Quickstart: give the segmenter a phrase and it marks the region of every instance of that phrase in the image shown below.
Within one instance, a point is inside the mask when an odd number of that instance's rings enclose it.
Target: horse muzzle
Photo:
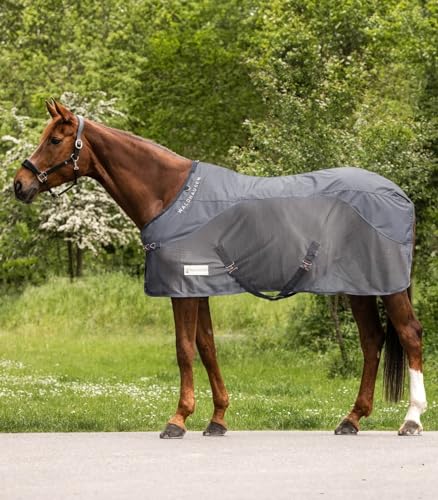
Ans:
[[[39,184],[35,183],[35,181],[31,181],[26,183],[22,180],[18,179],[14,179],[14,191],[16,199],[29,205],[35,198],[39,190]]]

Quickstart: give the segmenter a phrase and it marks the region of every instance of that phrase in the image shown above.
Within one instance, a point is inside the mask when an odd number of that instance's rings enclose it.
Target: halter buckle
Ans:
[[[48,179],[48,174],[45,172],[41,172],[39,173],[38,173],[36,177],[37,177],[38,181],[43,184],[44,183],[46,183]]]
[[[79,169],[78,162],[79,158],[78,154],[77,157],[73,152],[71,155],[71,159],[73,163],[73,170],[78,171]]]
[[[75,148],[79,150],[82,149],[83,145],[83,143],[81,139],[76,139],[75,144]]]

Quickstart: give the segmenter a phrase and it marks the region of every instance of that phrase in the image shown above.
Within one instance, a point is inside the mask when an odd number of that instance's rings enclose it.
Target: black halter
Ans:
[[[73,153],[65,160],[51,167],[44,171],[40,171],[37,166],[27,159],[23,161],[22,166],[34,173],[38,180],[42,184],[47,183],[48,177],[51,174],[71,162],[73,163],[74,182],[62,191],[59,193],[54,193],[49,187],[48,190],[53,197],[57,197],[65,193],[77,184],[78,174],[79,168],[78,163],[80,151],[83,147],[83,143],[81,137],[84,126],[84,121],[83,116],[77,115],[78,123],[78,127],[75,140]]]

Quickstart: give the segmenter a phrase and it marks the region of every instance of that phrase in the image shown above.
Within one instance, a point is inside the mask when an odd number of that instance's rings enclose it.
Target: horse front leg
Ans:
[[[172,298],[172,304],[174,316],[176,339],[176,348],[177,360],[180,372],[180,396],[178,406],[175,414],[169,421],[165,429],[160,433],[160,438],[182,438],[186,432],[185,423],[186,419],[194,412],[195,404],[193,374],[193,362],[195,354],[195,345],[198,316],[199,299],[195,298]]]
[[[200,299],[198,315],[198,323],[196,335],[196,343],[200,356],[208,375],[211,387],[214,405],[214,410],[212,418],[209,424],[203,434],[205,436],[222,436],[226,433],[227,429],[224,416],[229,403],[228,394],[225,387],[217,360],[212,324],[209,306],[208,297]]]
[[[380,359],[380,355],[384,342],[385,337],[379,316],[376,301],[376,297],[368,296],[349,296],[352,312],[358,327],[360,338],[361,347],[363,352],[364,362],[361,383],[358,395],[354,405],[350,412],[338,426],[335,431],[335,434],[357,434],[359,427],[359,421],[364,416],[366,417],[370,415],[372,410],[376,378]]]
[[[422,326],[415,316],[408,293],[406,291],[383,297],[382,298],[389,317],[398,335],[401,344],[408,358],[410,385],[410,401],[409,408],[403,423],[399,430],[399,435],[420,434],[423,429],[420,419],[420,415],[426,410],[427,406],[426,396],[423,378],[422,353]]]

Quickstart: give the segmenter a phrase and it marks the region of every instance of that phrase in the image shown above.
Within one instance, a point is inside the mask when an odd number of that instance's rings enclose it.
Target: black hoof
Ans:
[[[338,426],[335,430],[334,433],[337,435],[355,435],[358,433],[358,429],[354,426],[352,422],[347,419],[344,419]]]
[[[204,432],[203,431],[203,436],[224,436],[227,431],[225,427],[218,423],[214,422],[210,422],[208,426]]]
[[[423,429],[421,425],[421,424],[411,420],[406,420],[403,424],[401,428],[399,429],[398,434],[399,436],[416,435],[420,435]]]
[[[181,439],[185,436],[186,430],[174,424],[170,423],[166,425],[166,427],[160,434],[160,438],[163,439]]]

